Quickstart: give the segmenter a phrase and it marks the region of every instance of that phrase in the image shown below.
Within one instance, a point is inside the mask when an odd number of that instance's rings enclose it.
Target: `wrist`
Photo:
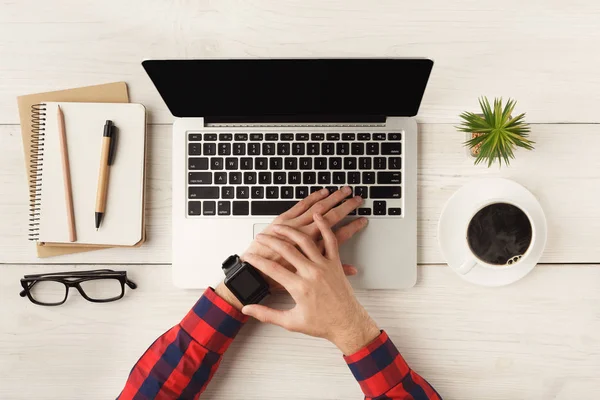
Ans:
[[[216,294],[240,312],[243,306],[241,302],[237,298],[227,287],[222,281],[214,290]]]
[[[367,314],[366,318],[362,318],[361,321],[356,323],[354,329],[345,329],[333,337],[331,341],[344,355],[352,355],[366,346],[379,336],[381,332],[376,323]]]

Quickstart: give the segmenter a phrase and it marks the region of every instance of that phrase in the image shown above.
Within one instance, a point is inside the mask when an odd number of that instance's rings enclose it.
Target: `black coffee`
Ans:
[[[496,203],[485,207],[476,213],[470,221],[467,232],[467,240],[472,252],[481,260],[489,264],[502,265],[511,264],[517,261],[529,248],[532,238],[532,227],[528,217],[522,210],[513,205],[505,203]]]

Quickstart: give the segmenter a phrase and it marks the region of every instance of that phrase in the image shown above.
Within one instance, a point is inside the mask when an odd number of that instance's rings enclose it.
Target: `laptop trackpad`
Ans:
[[[267,227],[271,224],[254,224],[253,227],[253,239]]]

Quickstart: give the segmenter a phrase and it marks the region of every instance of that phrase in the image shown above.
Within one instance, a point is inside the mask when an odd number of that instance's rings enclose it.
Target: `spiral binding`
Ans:
[[[30,159],[29,182],[30,191],[29,224],[29,240],[36,241],[39,239],[39,226],[41,198],[41,192],[43,165],[43,155],[45,136],[46,109],[45,104],[35,104],[31,106],[31,113],[32,131],[30,149]]]

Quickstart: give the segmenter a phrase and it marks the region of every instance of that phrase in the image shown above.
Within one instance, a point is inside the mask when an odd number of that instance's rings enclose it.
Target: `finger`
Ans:
[[[276,262],[254,254],[246,254],[243,259],[249,263],[265,275],[281,285],[284,289],[289,291],[299,279],[295,274]]]
[[[342,265],[344,273],[347,276],[353,276],[357,274],[358,272],[358,271],[354,266],[346,264],[344,264]]]
[[[329,226],[333,226],[339,222],[345,217],[352,211],[359,207],[364,201],[361,196],[356,196],[354,197],[343,202],[343,203],[327,212],[324,216],[325,219],[329,225]]]
[[[242,308],[242,313],[249,316],[253,317],[261,322],[273,324],[287,329],[289,318],[289,311],[287,310],[284,311],[270,308],[265,306],[256,304],[247,305]]]
[[[330,259],[338,258],[339,256],[338,246],[337,239],[335,235],[329,226],[324,219],[322,215],[319,214],[315,214],[315,222],[322,235],[325,248],[325,256]]]
[[[345,198],[352,193],[351,187],[346,186],[328,196],[317,203],[311,209],[304,213],[300,215],[293,221],[296,226],[309,225],[313,220],[313,215],[316,213],[324,214],[339,203]]]
[[[362,218],[356,219],[344,226],[340,228],[335,231],[335,235],[340,245],[347,241],[351,238],[357,233],[363,229],[368,225],[368,219],[363,217]]]
[[[306,234],[286,225],[274,225],[273,229],[275,232],[283,237],[283,239],[287,239],[298,246],[307,257],[312,261],[317,262],[323,259],[322,253],[319,250],[314,240]]]
[[[270,235],[260,234],[255,238],[258,242],[268,247],[277,253],[298,270],[306,269],[311,262],[292,244],[286,241]]]
[[[309,195],[309,196],[305,198],[300,201],[287,211],[281,214],[279,218],[282,220],[290,220],[302,215],[308,211],[315,203],[329,195],[329,191],[326,189],[322,189]]]

